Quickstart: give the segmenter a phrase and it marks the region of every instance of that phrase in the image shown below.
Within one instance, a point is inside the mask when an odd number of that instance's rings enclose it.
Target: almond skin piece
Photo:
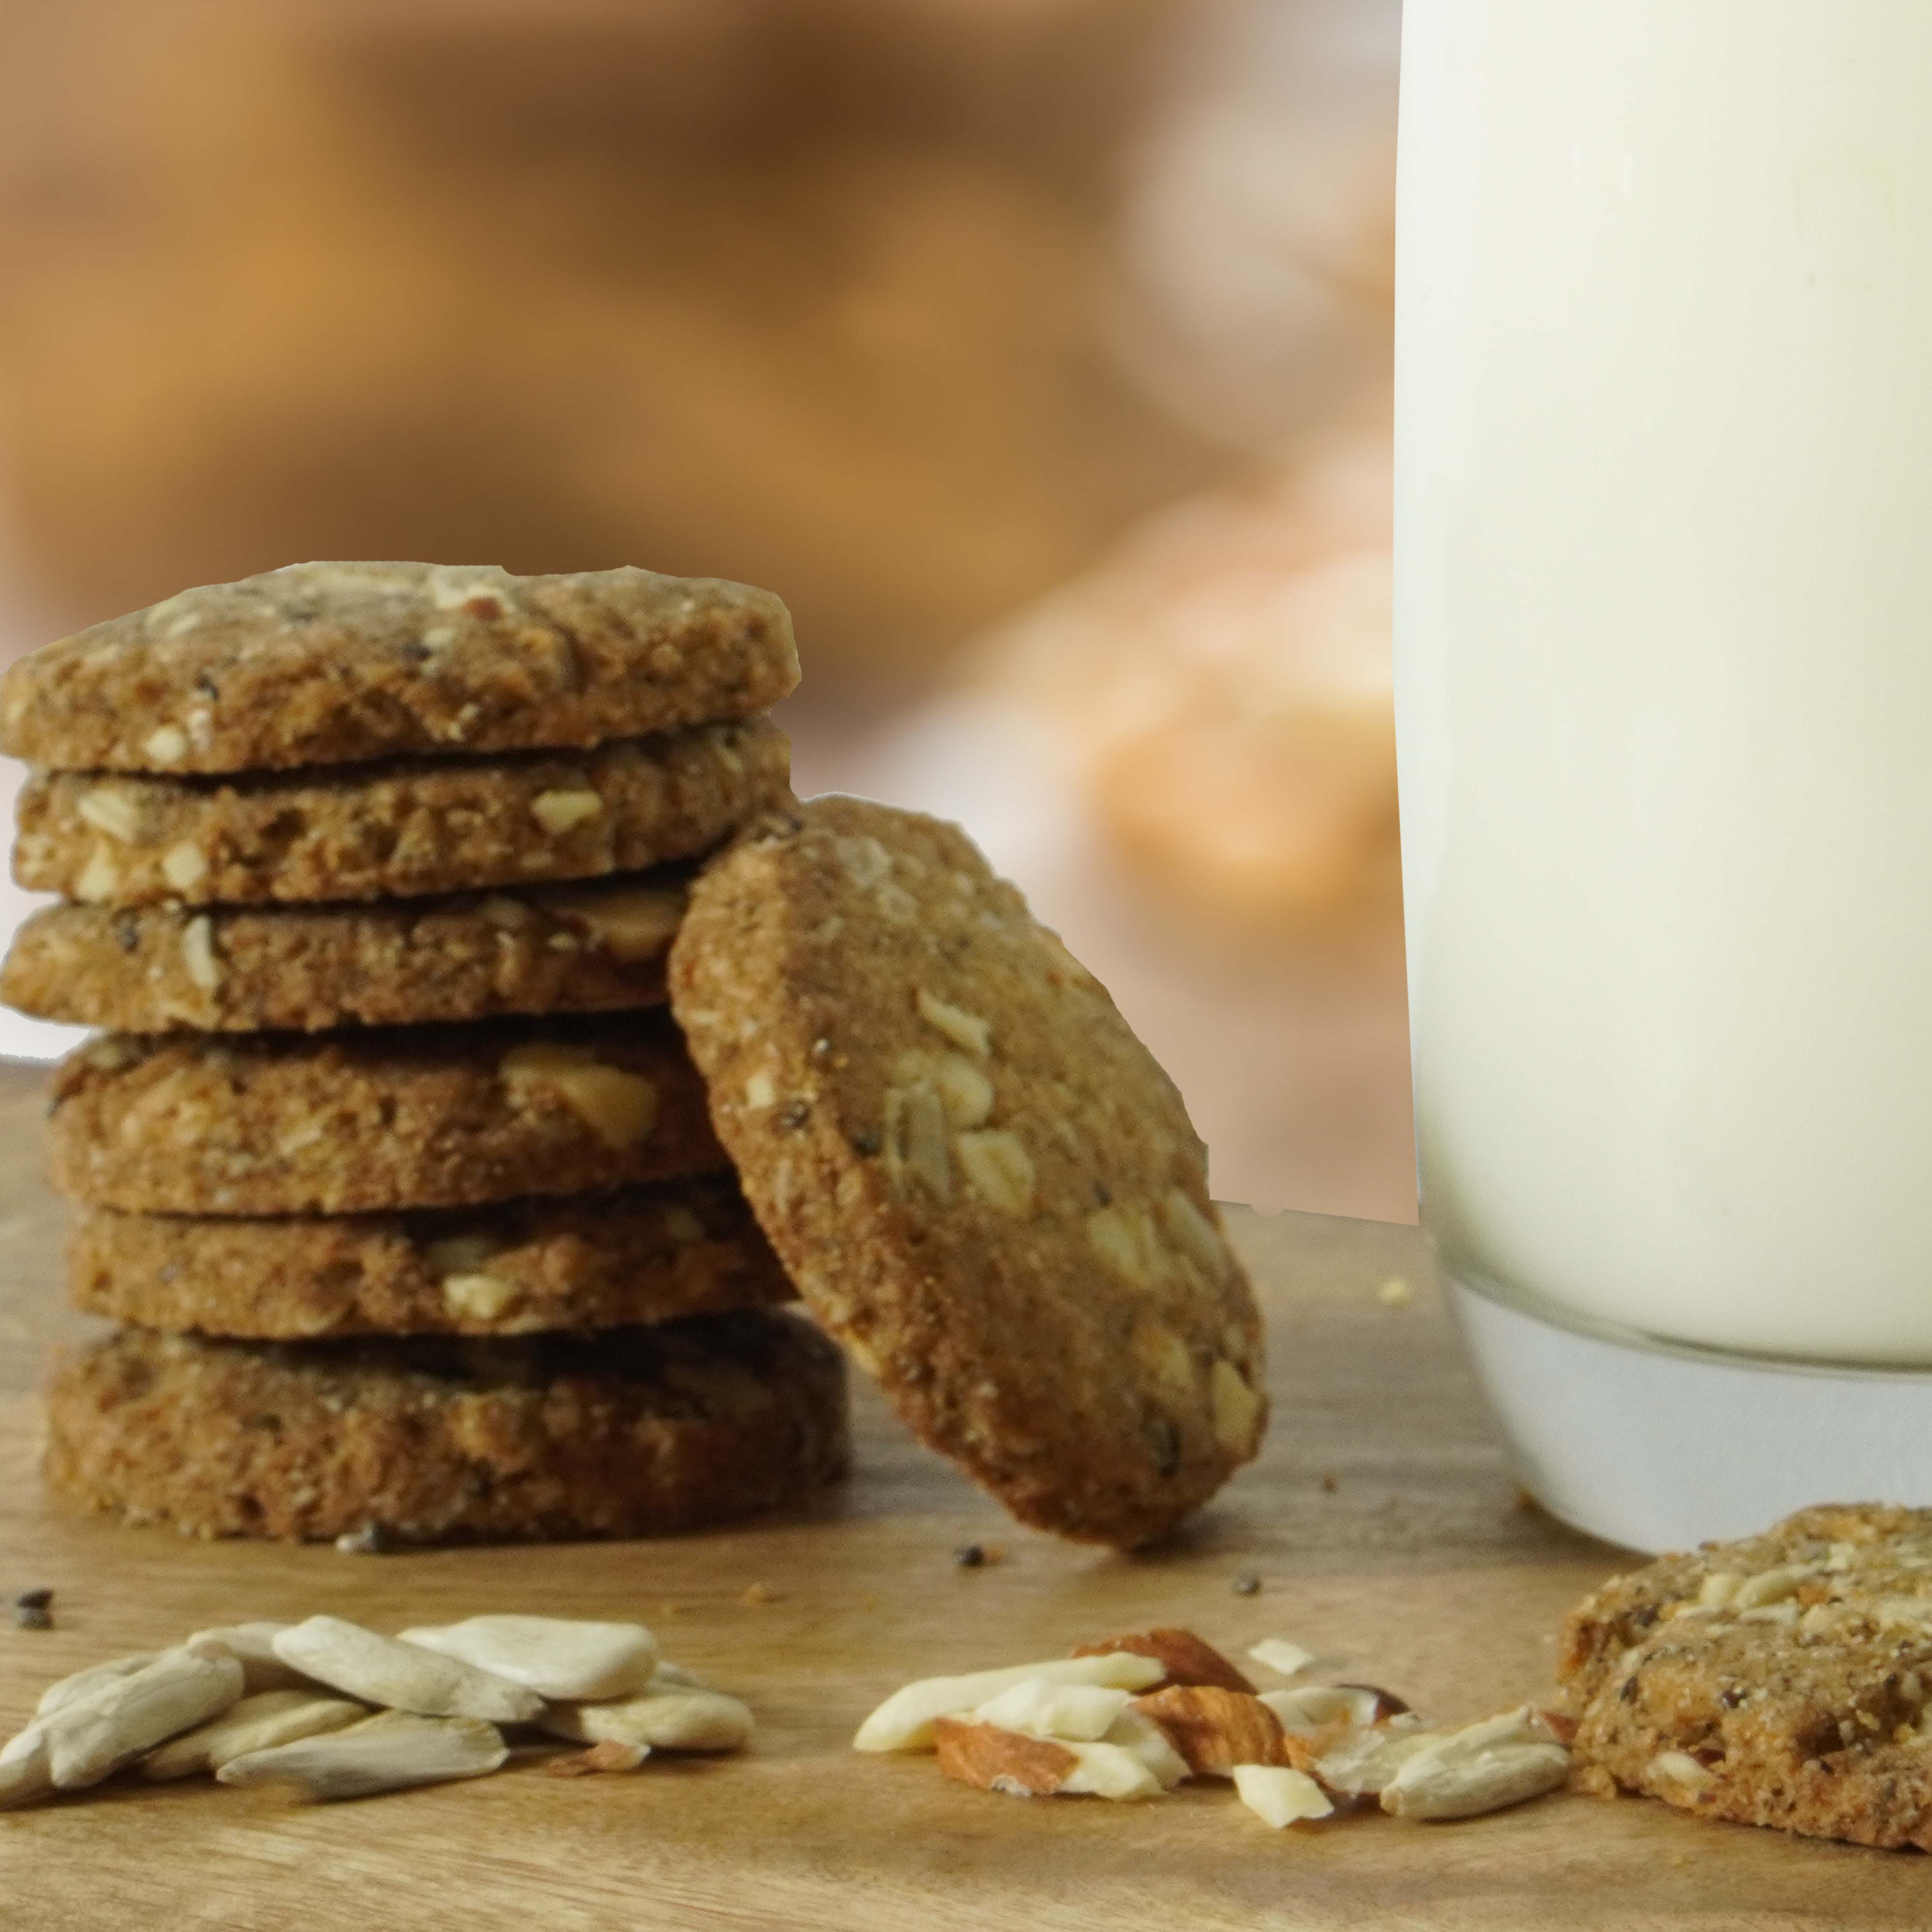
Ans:
[[[1168,1672],[1162,1688],[1174,1687],[1208,1687],[1252,1694],[1256,1687],[1236,1665],[1196,1634],[1184,1629],[1164,1628],[1115,1637],[1076,1648],[1070,1654],[1078,1657],[1126,1652],[1147,1657],[1160,1663]]]
[[[991,1725],[942,1717],[934,1722],[934,1735],[939,1768],[946,1778],[982,1790],[1033,1796],[1051,1796],[1057,1792],[1080,1761],[1074,1752],[1052,1741],[1034,1738]]]
[[[1174,1687],[1137,1699],[1130,1707],[1157,1723],[1194,1774],[1231,1777],[1235,1765],[1286,1766],[1292,1763],[1288,1739],[1277,1715],[1256,1696],[1215,1687]]]

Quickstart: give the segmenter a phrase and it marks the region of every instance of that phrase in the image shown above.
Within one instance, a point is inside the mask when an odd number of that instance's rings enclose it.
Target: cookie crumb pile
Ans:
[[[26,923],[0,970],[0,998],[30,1014],[103,1028],[56,1075],[50,1131],[56,1184],[78,1204],[68,1277],[76,1304],[126,1325],[59,1370],[47,1392],[49,1478],[92,1508],[194,1533],[397,1542],[643,1534],[706,1524],[793,1500],[843,1472],[848,1450],[842,1360],[817,1330],[777,1310],[792,1288],[748,1210],[710,1124],[704,1088],[664,1008],[668,947],[684,915],[689,864],[789,794],[787,745],[764,712],[797,679],[789,619],[777,598],[742,586],[629,569],[546,578],[415,564],[326,563],[193,590],[32,653],[0,680],[0,747],[34,766],[20,799],[16,878],[64,898]]]

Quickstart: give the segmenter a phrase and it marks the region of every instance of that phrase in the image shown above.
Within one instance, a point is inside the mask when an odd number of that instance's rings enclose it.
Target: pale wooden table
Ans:
[[[329,1550],[193,1543],[70,1516],[44,1502],[34,1474],[32,1382],[44,1343],[81,1330],[57,1304],[56,1213],[39,1186],[35,1083],[0,1070],[0,1604],[22,1586],[53,1586],[58,1628],[34,1634],[0,1622],[0,1725],[10,1730],[54,1676],[215,1622],[334,1611],[391,1629],[494,1609],[643,1618],[659,1627],[671,1654],[748,1696],[761,1724],[752,1754],[716,1763],[657,1760],[636,1776],[558,1781],[524,1768],[476,1783],[325,1809],[201,1785],[117,1788],[0,1817],[0,1925],[8,1932],[86,1932],[130,1925],[367,1932],[428,1925],[552,1932],[609,1928],[823,1928],[824,1932],[1290,1928],[1421,1928],[1922,1927],[1932,1922],[1932,1864],[1684,1819],[1651,1803],[1553,1798],[1498,1817],[1432,1828],[1370,1817],[1274,1834],[1215,1786],[1141,1807],[1003,1798],[945,1784],[928,1759],[861,1759],[846,1749],[850,1730],[874,1700],[908,1677],[1060,1652],[1080,1640],[1158,1622],[1186,1623],[1236,1652],[1264,1634],[1283,1634],[1444,1718],[1484,1714],[1547,1687],[1550,1636],[1564,1607],[1626,1560],[1520,1506],[1408,1228],[1301,1216],[1237,1218],[1269,1311],[1276,1423],[1266,1454],[1172,1549],[1130,1560],[1019,1532],[950,1468],[909,1444],[868,1390],[860,1394],[857,1467],[847,1492],[813,1515],[662,1543],[347,1557]],[[997,1567],[962,1570],[950,1552],[974,1539],[1006,1546]],[[1408,1306],[1385,1306],[1376,1292],[1392,1275],[1416,1285]],[[1234,1594],[1232,1580],[1250,1570],[1264,1579],[1258,1596]]]

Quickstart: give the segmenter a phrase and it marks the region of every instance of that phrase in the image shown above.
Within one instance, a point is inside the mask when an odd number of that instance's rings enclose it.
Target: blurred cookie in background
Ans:
[[[1390,677],[1388,442],[1372,410],[1364,422],[1309,446],[1250,491],[1216,494],[1166,514],[1128,537],[1108,561],[988,640],[949,694],[882,731],[868,749],[845,748],[835,778],[808,740],[794,747],[799,789],[834,782],[968,823],[998,866],[1043,906],[1182,1089],[1211,1154],[1210,1183],[1217,1198],[1401,1221],[1415,1216]]]
[[[1400,885],[1390,658],[1390,453],[1385,422],[1370,418],[1304,446],[1257,486],[1184,504],[1130,536],[1111,558],[995,638],[976,670],[975,688],[1037,718],[1074,774],[1100,827],[1154,885],[1229,932],[1264,936],[1384,922],[1398,910]]]

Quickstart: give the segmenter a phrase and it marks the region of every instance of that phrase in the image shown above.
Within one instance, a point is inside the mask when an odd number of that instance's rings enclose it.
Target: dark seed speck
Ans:
[[[1246,1597],[1258,1594],[1262,1588],[1262,1580],[1252,1572],[1239,1574],[1232,1580],[1232,1588],[1235,1594]]]
[[[979,1544],[970,1544],[957,1548],[952,1552],[952,1560],[958,1567],[963,1568],[976,1568],[982,1566],[986,1560],[985,1550]]]

